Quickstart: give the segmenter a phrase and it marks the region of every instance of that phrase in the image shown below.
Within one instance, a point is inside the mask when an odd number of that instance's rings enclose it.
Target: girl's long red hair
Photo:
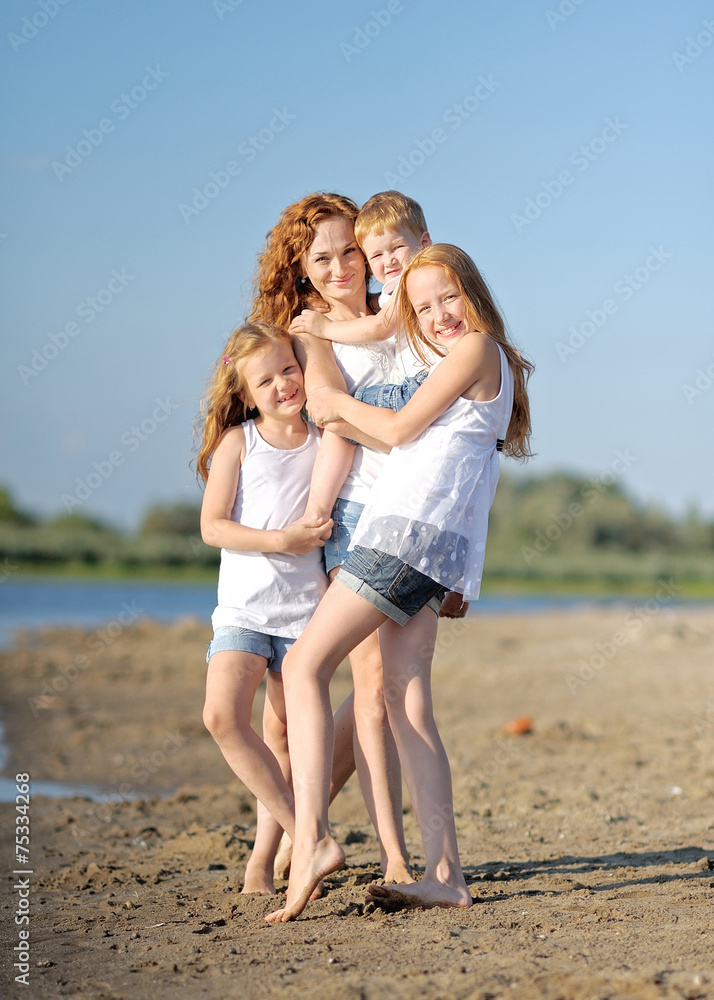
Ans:
[[[472,328],[486,333],[502,348],[509,362],[514,377],[514,398],[512,414],[502,454],[520,459],[532,457],[530,446],[531,423],[527,384],[535,367],[509,341],[504,321],[487,284],[473,261],[466,252],[451,244],[433,244],[420,250],[405,267],[396,293],[401,329],[405,331],[410,347],[424,363],[429,364],[433,355],[433,346],[423,333],[406,291],[407,276],[417,269],[433,266],[442,266],[449,278],[459,289],[465,302],[467,320]]]

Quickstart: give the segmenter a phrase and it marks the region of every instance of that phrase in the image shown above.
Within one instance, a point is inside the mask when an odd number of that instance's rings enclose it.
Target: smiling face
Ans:
[[[245,389],[240,398],[251,408],[257,408],[261,416],[280,419],[292,417],[299,413],[305,402],[303,373],[288,342],[278,342],[264,350],[250,355],[242,364],[242,373]]]
[[[355,239],[353,221],[345,216],[331,216],[316,225],[314,241],[301,259],[303,274],[309,278],[314,288],[328,304],[342,303],[360,295],[364,298],[366,266],[364,256]]]
[[[362,247],[373,274],[378,282],[383,285],[390,280],[399,276],[405,266],[418,251],[429,243],[429,235],[425,232],[419,237],[408,230],[402,233],[397,230],[387,229],[382,234],[367,233],[362,240]]]
[[[466,315],[466,304],[460,288],[450,277],[444,267],[429,265],[410,272],[406,279],[407,293],[424,336],[432,343],[448,352],[471,328]]]

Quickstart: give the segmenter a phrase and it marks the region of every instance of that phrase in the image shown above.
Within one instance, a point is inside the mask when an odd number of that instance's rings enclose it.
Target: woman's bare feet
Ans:
[[[374,884],[368,887],[368,902],[373,902],[381,906],[397,909],[411,907],[431,908],[436,907],[469,907],[474,903],[466,887],[455,887],[446,885],[433,878],[426,877],[421,880],[408,885],[397,885],[389,886]]]
[[[291,864],[291,871],[285,906],[267,915],[265,919],[270,922],[287,922],[300,914],[323,878],[342,867],[346,857],[340,845],[328,835],[323,840],[319,841],[312,850],[303,854],[294,849]]]

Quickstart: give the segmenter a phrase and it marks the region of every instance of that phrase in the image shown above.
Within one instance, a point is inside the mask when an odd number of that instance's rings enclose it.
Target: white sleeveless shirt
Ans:
[[[218,587],[218,604],[212,615],[212,627],[235,626],[288,638],[297,638],[306,626],[327,586],[321,547],[317,547],[307,554],[244,552],[222,548]],[[312,424],[307,424],[307,441],[296,449],[276,449],[261,438],[252,419],[243,423],[246,443],[245,458],[241,467],[237,492],[230,519],[244,525],[264,530],[279,529],[299,518],[305,511],[313,466],[320,440],[319,430]]]
[[[505,354],[499,346],[501,365],[501,382],[498,395],[490,401],[473,401],[460,397],[413,442],[392,449],[377,480],[358,523],[350,548],[356,545],[375,549],[391,554],[447,588],[463,594],[465,601],[479,597],[487,535],[488,517],[499,477],[498,439],[505,439],[513,404],[513,376]]]

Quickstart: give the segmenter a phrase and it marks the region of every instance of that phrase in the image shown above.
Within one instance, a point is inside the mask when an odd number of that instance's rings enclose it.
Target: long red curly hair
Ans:
[[[407,293],[407,279],[409,274],[422,267],[442,266],[448,277],[459,289],[464,298],[466,315],[471,327],[487,334],[502,348],[508,360],[514,379],[514,399],[512,413],[503,449],[503,455],[524,460],[533,456],[530,447],[531,422],[527,383],[535,367],[509,341],[505,323],[488,286],[472,259],[466,252],[451,244],[433,244],[420,250],[405,267],[396,293],[401,327],[414,353],[428,366],[434,348],[422,331]]]
[[[324,310],[324,301],[308,281],[303,284],[301,259],[313,242],[317,226],[327,218],[338,216],[347,217],[353,224],[360,209],[352,199],[334,193],[316,192],[287,207],[266,237],[266,245],[259,257],[253,292],[253,303],[247,322],[261,320],[285,328],[305,308]]]

